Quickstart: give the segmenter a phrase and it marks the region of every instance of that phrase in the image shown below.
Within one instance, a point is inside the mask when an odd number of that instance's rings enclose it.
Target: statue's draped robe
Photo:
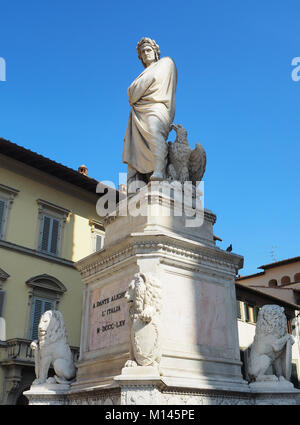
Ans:
[[[177,81],[177,72],[175,64],[170,57],[165,57],[153,63],[140,74],[133,82],[128,89],[129,102],[132,107],[127,126],[124,142],[123,161],[142,174],[153,172],[155,167],[155,156],[165,155],[166,149],[166,140],[170,131],[170,125],[173,121],[175,113],[176,85]]]

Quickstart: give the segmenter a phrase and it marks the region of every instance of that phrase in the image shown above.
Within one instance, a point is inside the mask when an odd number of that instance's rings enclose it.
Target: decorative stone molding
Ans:
[[[63,283],[54,277],[50,275],[46,274],[43,274],[32,277],[25,282],[29,289],[28,294],[28,306],[29,312],[25,334],[26,338],[29,334],[31,323],[31,314],[33,306],[34,298],[36,296],[52,300],[54,303],[54,309],[57,309],[61,298],[67,290]]]
[[[79,392],[65,391],[50,391],[46,389],[42,392],[28,391],[24,393],[30,400],[30,404],[55,405],[61,404],[68,405],[174,405],[184,405],[188,406],[195,405],[295,405],[298,391],[292,392],[273,393],[269,392],[254,393],[250,392],[203,390],[196,391],[182,388],[162,388],[158,385],[149,383],[145,380],[141,380],[139,384],[127,383],[122,383],[120,388],[108,389],[97,389]]]
[[[65,208],[59,206],[47,201],[41,199],[37,199],[37,201],[39,208],[39,214],[49,213],[49,212],[53,214],[53,213],[59,216],[59,218],[63,218],[64,222],[68,218],[71,213],[71,211]]]
[[[0,289],[1,291],[3,282],[5,282],[10,276],[9,274],[4,271],[4,270],[0,268]]]
[[[95,228],[99,228],[98,229],[103,231],[104,233],[105,229],[103,223],[99,221],[93,219],[89,219],[89,224],[91,228],[91,230],[92,234],[95,230]]]
[[[14,200],[15,196],[19,193],[19,190],[0,184],[0,199],[5,201],[6,206],[5,209],[3,218],[3,222],[0,230],[1,230],[0,238],[4,240],[6,239],[10,213]]]
[[[81,272],[83,277],[86,278],[99,272],[137,254],[147,254],[148,252],[160,254],[162,261],[168,261],[171,255],[177,262],[179,258],[188,263],[191,270],[196,271],[199,269],[197,263],[204,267],[213,264],[222,268],[223,275],[226,269],[233,279],[241,257],[223,251],[204,247],[196,243],[191,244],[181,240],[176,240],[166,236],[158,235],[155,239],[150,236],[144,236],[142,237],[134,236],[127,238],[119,244],[119,250],[108,249],[104,251],[99,259],[91,258],[84,259],[76,263],[76,268]],[[236,265],[231,261],[234,256]]]
[[[10,275],[4,271],[4,270],[0,268],[0,280],[3,281],[4,281],[10,277]]]
[[[87,391],[75,393],[70,392],[68,399],[68,404],[71,405],[121,405],[121,391],[119,387],[114,389],[108,390],[109,389],[99,390]]]
[[[25,282],[27,285],[33,288],[38,288],[49,291],[52,291],[56,293],[62,294],[67,291],[66,287],[59,280],[52,276],[47,274],[43,274],[32,277]]]

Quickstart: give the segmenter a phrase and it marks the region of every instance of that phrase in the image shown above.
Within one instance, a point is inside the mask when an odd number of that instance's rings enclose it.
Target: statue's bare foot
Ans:
[[[126,361],[124,368],[125,367],[137,367],[137,363],[133,360],[130,360]]]
[[[51,384],[56,384],[56,381],[54,377],[49,377],[46,381],[46,383]]]

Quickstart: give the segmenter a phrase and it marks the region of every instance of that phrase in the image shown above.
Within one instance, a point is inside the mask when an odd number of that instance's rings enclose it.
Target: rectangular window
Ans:
[[[241,308],[241,303],[238,299],[237,302],[237,317],[238,319],[242,319]]]
[[[257,307],[256,307],[252,304],[245,302],[245,321],[248,322],[252,323],[256,323],[257,317]]]
[[[254,321],[256,324],[257,320],[259,311],[259,307],[257,306],[255,306],[254,309]]]
[[[244,313],[245,321],[248,322],[249,322],[249,314],[248,305],[245,301],[244,303]]]
[[[6,203],[5,201],[0,199],[0,239],[2,239],[3,229],[5,214]]]
[[[40,319],[43,313],[48,310],[52,310],[54,307],[54,302],[50,300],[34,297],[33,301],[32,314],[31,324],[30,339],[37,339],[38,337],[38,327]]]
[[[254,306],[252,305],[248,305],[249,313],[249,321],[252,323],[254,323]]]
[[[58,245],[60,225],[60,221],[59,220],[46,215],[43,215],[42,228],[40,247],[42,251],[57,255],[58,253]]]
[[[104,242],[104,237],[102,235],[96,234],[95,235],[95,246],[94,248],[95,252],[101,250],[103,248]]]
[[[0,317],[4,317],[4,308],[5,296],[6,292],[4,290],[0,290]]]

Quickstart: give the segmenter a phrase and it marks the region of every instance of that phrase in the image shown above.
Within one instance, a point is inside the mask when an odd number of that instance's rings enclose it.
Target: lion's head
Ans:
[[[133,280],[131,282],[125,295],[125,298],[130,305],[130,315],[133,316],[137,315],[138,316],[145,310],[146,306],[150,306],[154,307],[155,311],[160,311],[161,305],[161,289],[159,284],[155,278],[149,273],[136,273]]]
[[[57,310],[49,310],[42,314],[39,324],[38,329],[39,340],[45,343],[52,343],[60,339],[67,342],[67,334],[65,325],[62,313]]]
[[[256,334],[259,335],[273,334],[279,337],[283,337],[286,333],[287,320],[284,312],[284,308],[277,305],[265,305],[259,310],[257,323],[256,328]]]

